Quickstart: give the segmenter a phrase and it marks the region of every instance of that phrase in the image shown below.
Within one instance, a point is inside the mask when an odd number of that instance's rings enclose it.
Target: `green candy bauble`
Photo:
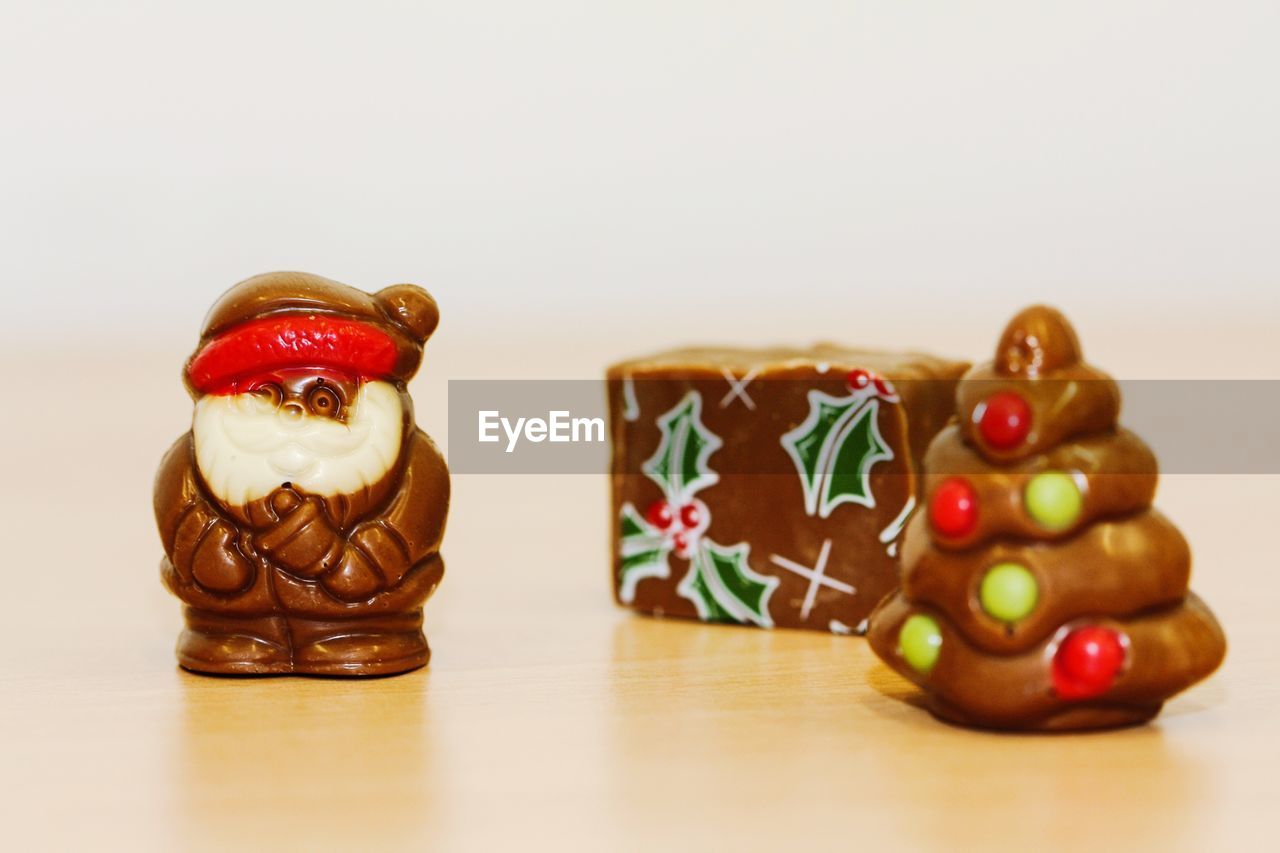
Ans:
[[[942,646],[942,636],[938,623],[932,618],[923,614],[913,614],[903,624],[899,633],[899,644],[902,656],[913,669],[923,674],[929,673],[936,663]]]
[[[1027,568],[1015,563],[1000,563],[989,569],[983,578],[979,591],[979,599],[984,612],[998,620],[1009,623],[1016,622],[1031,613],[1039,598],[1038,585],[1034,576]]]
[[[1060,471],[1047,471],[1034,476],[1026,487],[1024,493],[1024,505],[1029,515],[1041,526],[1049,530],[1061,530],[1071,527],[1078,519],[1082,509],[1083,499],[1079,486],[1071,475]]]

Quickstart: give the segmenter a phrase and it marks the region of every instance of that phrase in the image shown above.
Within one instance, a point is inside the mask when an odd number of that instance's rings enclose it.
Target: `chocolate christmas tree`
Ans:
[[[1211,612],[1188,588],[1191,552],[1177,528],[1151,506],[1157,482],[1157,461],[1139,437],[1117,426],[1121,395],[1113,379],[1083,362],[1075,332],[1062,314],[1050,308],[1033,306],[1011,320],[992,362],[973,368],[957,388],[958,422],[938,433],[924,459],[926,508],[909,522],[904,541],[902,588],[882,603],[871,618],[869,637],[876,654],[925,690],[931,711],[952,722],[996,728],[1063,730],[1127,725],[1151,719],[1169,697],[1210,674],[1223,660],[1226,639]]]

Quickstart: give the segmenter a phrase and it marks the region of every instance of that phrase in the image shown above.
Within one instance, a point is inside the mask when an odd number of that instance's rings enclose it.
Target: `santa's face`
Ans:
[[[197,467],[213,494],[229,506],[242,506],[265,497],[285,484],[319,496],[350,494],[377,483],[391,468],[399,455],[405,420],[404,400],[395,386],[385,381],[358,381],[343,376],[312,371],[289,371],[263,378],[241,393],[202,396],[196,403],[193,428]]]

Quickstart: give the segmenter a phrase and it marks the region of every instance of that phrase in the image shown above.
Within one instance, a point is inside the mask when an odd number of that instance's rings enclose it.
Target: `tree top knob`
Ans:
[[[1074,328],[1061,312],[1049,306],[1036,305],[1019,312],[1008,324],[1000,339],[995,356],[996,372],[1007,375],[1022,375],[1033,378],[1082,362],[1081,348]]]

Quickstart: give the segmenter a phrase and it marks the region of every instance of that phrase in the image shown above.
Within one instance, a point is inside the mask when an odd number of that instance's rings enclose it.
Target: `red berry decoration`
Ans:
[[[979,428],[983,438],[990,447],[999,450],[1005,450],[1015,447],[1023,442],[1030,431],[1031,423],[1031,410],[1024,398],[1014,392],[1002,391],[989,396],[983,405],[979,423]]]
[[[686,534],[682,532],[678,532],[673,537],[673,544],[677,552],[682,554],[687,550],[689,542]]]
[[[1114,630],[1099,626],[1086,626],[1072,631],[1062,640],[1055,654],[1052,666],[1053,686],[1059,698],[1069,700],[1084,700],[1100,696],[1110,688],[1124,663],[1126,654],[1123,636]]]
[[[680,510],[680,518],[682,526],[687,529],[692,529],[698,526],[701,520],[701,514],[695,504],[686,504]]]
[[[648,508],[646,512],[645,517],[648,522],[661,530],[665,530],[671,526],[674,520],[674,516],[671,508],[667,501],[663,500],[659,500],[652,503]]]
[[[886,398],[891,397],[896,393],[896,389],[890,381],[881,377],[877,376],[873,379],[878,395]]]
[[[934,491],[930,505],[930,521],[935,531],[944,536],[955,538],[965,536],[973,530],[977,522],[978,510],[977,495],[968,480],[958,477],[953,477],[942,482]]]
[[[854,369],[848,374],[847,383],[852,390],[860,390],[865,388],[871,383],[872,378],[868,371],[861,369]]]

